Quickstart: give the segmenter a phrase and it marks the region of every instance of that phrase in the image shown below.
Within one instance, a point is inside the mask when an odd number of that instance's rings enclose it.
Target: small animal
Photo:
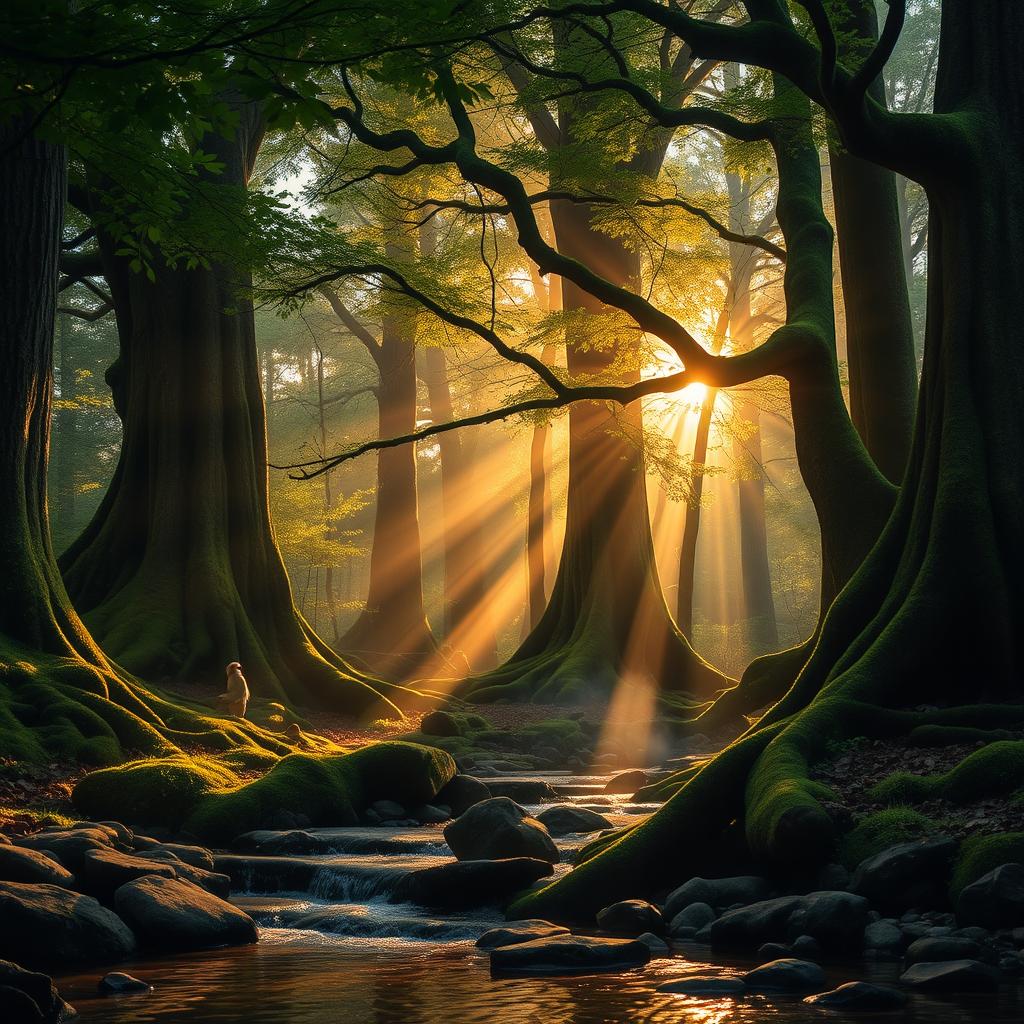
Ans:
[[[242,667],[240,663],[236,661],[229,663],[226,667],[226,692],[216,698],[217,704],[229,714],[242,718],[245,716],[250,694],[245,678],[241,671]]]

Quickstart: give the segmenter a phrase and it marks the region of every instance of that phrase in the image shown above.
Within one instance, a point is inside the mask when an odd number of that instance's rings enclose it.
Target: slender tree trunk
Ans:
[[[266,433],[252,306],[237,296],[248,282],[224,264],[192,270],[158,267],[154,284],[127,269],[109,241],[101,238],[108,281],[115,303],[122,353],[108,377],[124,428],[121,456],[109,489],[92,522],[60,560],[67,585],[93,632],[120,662],[143,677],[220,681],[224,663],[239,659],[255,693],[357,711],[387,706],[380,694],[387,686],[359,677],[327,647],[298,612],[269,518]],[[227,187],[244,188],[262,136],[262,120],[254,104],[239,103],[240,121],[234,140],[204,138],[203,143],[226,167],[216,181]]]
[[[830,144],[830,159],[845,313],[851,416],[874,461],[889,480],[898,484],[902,479],[912,439],[917,387],[917,371],[896,175],[890,170],[848,154],[839,144]],[[876,41],[878,30],[874,0],[848,0],[842,39]],[[871,90],[876,99],[885,104],[885,86],[881,75]]]
[[[57,513],[55,517],[56,531],[60,537],[66,538],[73,526],[75,515],[76,488],[73,465],[73,452],[76,444],[77,422],[76,410],[72,407],[77,398],[77,387],[76,372],[72,355],[71,328],[68,315],[57,313],[58,360],[60,375],[60,403],[54,418],[55,433],[58,439],[55,481]]]
[[[332,632],[333,640],[337,643],[340,639],[337,611],[337,604],[334,586],[334,567],[329,555],[324,565],[325,601]],[[327,454],[327,433],[324,400],[324,370],[323,366],[324,356],[322,348],[317,347],[317,394],[321,452]],[[324,508],[329,520],[334,501],[332,487],[331,474],[329,470],[323,474]],[[328,520],[325,539],[329,541],[334,537],[335,531]]]
[[[429,672],[438,650],[424,611],[416,474],[416,449],[410,444],[382,450],[378,453],[376,503],[366,606],[341,640],[341,646],[379,673],[396,678],[408,678]],[[379,372],[377,395],[379,437],[393,437],[412,432],[417,418],[417,387],[414,313],[397,299],[385,295],[381,342],[373,353]],[[400,261],[404,254],[405,240],[388,242],[390,260]]]
[[[473,670],[488,670],[498,663],[495,630],[488,599],[488,586],[479,499],[472,485],[473,468],[469,463],[463,437],[457,430],[438,437],[441,460],[444,549],[444,576],[446,619],[446,641],[454,650],[463,652]],[[432,418],[437,422],[451,421],[454,417],[445,351],[431,346],[423,351],[424,379],[427,386]]]

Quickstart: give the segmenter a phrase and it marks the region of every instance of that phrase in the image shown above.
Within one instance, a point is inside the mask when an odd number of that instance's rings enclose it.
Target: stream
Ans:
[[[498,1024],[520,1022],[591,1024],[625,1021],[725,1024],[735,1022],[869,1021],[879,1019],[1000,1024],[1024,1020],[1024,985],[1004,984],[999,992],[943,998],[914,995],[904,1010],[885,1014],[823,1011],[786,996],[707,999],[656,992],[658,984],[695,974],[740,974],[761,962],[756,958],[724,958],[697,944],[675,944],[672,957],[652,960],[645,968],[617,973],[548,978],[491,978],[488,957],[472,945],[480,934],[504,920],[499,910],[438,914],[387,899],[407,871],[452,860],[439,825],[308,829],[313,841],[284,840],[285,833],[268,833],[258,852],[219,856],[216,868],[233,876],[233,902],[253,916],[262,930],[259,945],[138,959],[110,968],[134,974],[155,987],[148,995],[98,997],[95,987],[103,969],[56,977],[62,996],[79,1010],[80,1020],[126,1024],[192,1022],[264,1024]],[[559,803],[569,802],[600,812],[620,827],[655,809],[603,793],[606,777],[526,773],[485,779],[487,783],[542,779],[554,788]],[[831,984],[860,979],[895,984],[899,963],[824,963]],[[555,875],[568,870],[572,853],[592,837],[572,836],[555,840],[563,859]],[[535,814],[548,804],[523,804]]]

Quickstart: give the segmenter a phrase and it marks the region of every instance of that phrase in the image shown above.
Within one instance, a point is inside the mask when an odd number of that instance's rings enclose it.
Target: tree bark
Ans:
[[[904,256],[904,242],[896,175],[890,170],[850,154],[833,139],[829,148],[845,316],[851,417],[875,463],[890,481],[897,484],[902,480],[912,440],[917,388],[917,365]],[[853,40],[876,42],[878,29],[874,0],[850,0],[839,20],[848,49]],[[870,92],[882,103],[886,101],[884,81],[880,75]]]
[[[89,625],[109,653],[134,672],[146,678],[219,681],[226,661],[239,660],[256,694],[358,712],[387,707],[386,685],[363,678],[329,649],[298,612],[269,518],[265,417],[251,304],[238,296],[249,282],[233,268],[220,264],[192,270],[155,267],[155,283],[129,271],[110,240],[101,236],[106,275],[115,303],[121,352],[108,377],[123,425],[123,447],[111,485],[91,523],[60,560],[67,586]],[[229,189],[245,187],[263,132],[261,116],[253,103],[239,103],[240,121],[234,140],[204,138],[203,143],[226,167],[215,183]]]
[[[424,611],[420,536],[416,476],[416,451],[414,445],[404,445],[379,451],[374,529],[369,564],[369,586],[365,606],[341,639],[341,647],[375,671],[393,678],[409,678],[429,673],[437,656],[437,646]],[[399,299],[385,293],[380,343],[370,350],[378,368],[377,404],[379,437],[394,437],[412,432],[417,418],[417,384],[415,338],[415,313]],[[387,243],[389,259],[399,264],[407,255],[408,240],[394,236]]]
[[[459,432],[454,431],[438,436],[441,461],[444,551],[445,627],[446,642],[456,651],[462,651],[474,671],[492,669],[498,663],[495,630],[488,599],[488,585],[479,501],[472,486],[473,467],[468,460],[463,438]],[[437,423],[454,420],[446,354],[441,348],[429,347],[423,351],[424,376],[432,417]]]

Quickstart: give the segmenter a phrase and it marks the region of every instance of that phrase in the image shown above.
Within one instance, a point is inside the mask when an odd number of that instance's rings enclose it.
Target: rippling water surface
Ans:
[[[538,979],[491,978],[488,957],[475,949],[473,940],[500,920],[497,910],[439,916],[408,904],[389,904],[388,895],[406,871],[451,859],[438,827],[315,830],[319,853],[298,855],[303,870],[286,877],[304,879],[304,891],[278,891],[274,858],[249,857],[236,868],[236,883],[249,891],[235,900],[261,924],[261,942],[255,946],[136,961],[110,968],[138,975],[154,987],[153,993],[113,998],[97,997],[96,984],[103,970],[57,978],[63,996],[80,1011],[82,1021],[108,1024],[177,1024],[370,1024],[604,1024],[608,1022],[715,1024],[906,1021],[945,1024],[1017,1024],[1024,1021],[1024,988],[1008,984],[998,993],[942,999],[914,996],[905,1009],[894,1013],[844,1014],[820,1010],[783,996],[708,1000],[656,992],[659,983],[695,974],[735,974],[757,965],[758,961],[710,961],[707,946],[680,946],[671,958],[654,960],[644,969],[612,974]],[[551,779],[563,800],[602,810],[618,826],[653,808],[630,804],[628,798],[600,796],[604,779]],[[897,964],[825,965],[833,984],[863,978],[890,984],[897,978]],[[578,836],[556,840],[564,859],[585,840]]]

